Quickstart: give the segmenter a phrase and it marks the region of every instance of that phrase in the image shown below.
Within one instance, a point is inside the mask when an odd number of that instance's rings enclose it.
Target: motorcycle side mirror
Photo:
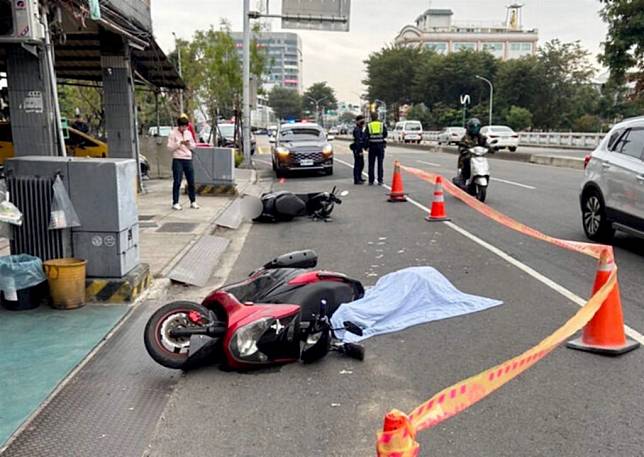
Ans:
[[[344,197],[348,195],[349,193],[349,191],[347,190],[345,190],[341,192],[340,195],[342,197]]]
[[[346,331],[359,336],[363,336],[363,331],[361,327],[354,323],[349,321],[345,321],[343,324]]]

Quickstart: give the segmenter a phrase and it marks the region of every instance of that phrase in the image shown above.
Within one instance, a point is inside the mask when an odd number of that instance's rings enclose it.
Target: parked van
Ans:
[[[411,120],[409,121],[401,121],[397,123],[393,132],[393,139],[398,142],[405,143],[415,143],[419,144],[422,140],[423,129],[420,121],[415,121]]]

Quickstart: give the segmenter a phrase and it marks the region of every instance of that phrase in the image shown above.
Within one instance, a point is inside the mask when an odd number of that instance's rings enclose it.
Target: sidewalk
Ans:
[[[127,318],[138,302],[115,304],[89,304],[79,310],[63,311],[41,306],[34,310],[14,312],[0,308],[0,343],[3,347],[0,357],[0,369],[5,375],[0,378],[0,450],[7,441],[41,406],[66,379],[106,337],[117,326]],[[215,219],[236,199],[231,196],[212,196],[196,197],[201,209],[188,209],[189,203],[186,195],[182,195],[181,202],[185,209],[179,212],[171,208],[171,192],[172,182],[168,180],[153,180],[144,182],[146,192],[138,197],[140,228],[140,255],[142,263],[148,263],[154,279],[162,279],[201,236],[213,232]],[[256,175],[250,170],[237,170],[237,188],[240,194],[244,193]],[[8,241],[0,238],[0,255],[9,255]],[[166,287],[168,283],[161,282],[161,287]]]

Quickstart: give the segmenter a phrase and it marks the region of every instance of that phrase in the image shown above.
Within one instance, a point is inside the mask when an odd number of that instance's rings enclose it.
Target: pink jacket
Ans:
[[[178,159],[185,159],[189,160],[192,159],[192,153],[191,149],[195,148],[196,144],[190,130],[186,129],[182,134],[176,126],[172,131],[168,138],[167,147],[169,151],[173,153],[173,158]],[[180,141],[189,141],[189,145],[182,145]]]

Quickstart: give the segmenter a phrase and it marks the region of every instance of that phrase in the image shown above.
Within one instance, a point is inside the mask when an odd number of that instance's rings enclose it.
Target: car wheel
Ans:
[[[517,150],[517,147],[509,147],[509,151],[514,152]]]
[[[607,218],[605,204],[599,191],[591,189],[583,193],[581,204],[583,228],[587,237],[594,241],[608,241],[614,236],[614,230]]]
[[[275,169],[276,176],[277,178],[281,178],[285,177],[285,171],[278,168]]]
[[[439,141],[437,142],[438,146],[441,146],[442,143]]]

